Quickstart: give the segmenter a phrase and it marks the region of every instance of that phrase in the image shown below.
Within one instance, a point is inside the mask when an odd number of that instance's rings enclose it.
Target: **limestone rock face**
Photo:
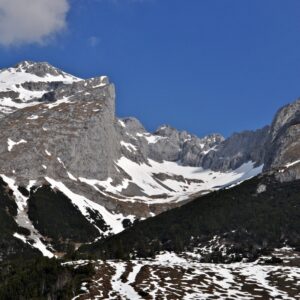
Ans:
[[[236,133],[227,139],[222,142],[215,151],[211,151],[203,158],[202,163],[203,168],[210,168],[214,170],[218,170],[225,171],[232,169],[233,170],[237,168],[247,161],[254,161],[256,166],[264,164],[264,159],[265,147],[268,136],[269,131],[269,127],[267,126],[262,129],[255,131],[245,131],[240,133]]]
[[[2,119],[0,123],[2,133],[0,147],[1,173],[16,175],[21,185],[31,179],[42,181],[45,175],[61,179],[68,176],[65,169],[72,174],[88,178],[104,179],[117,173],[112,163],[119,155],[120,147],[114,124],[114,104],[115,98],[113,85],[107,83],[99,88],[94,86],[100,83],[100,79],[78,83],[64,88],[58,88],[53,94],[56,102],[52,103],[44,101],[39,104],[18,110]],[[16,144],[9,150],[9,143]],[[85,85],[86,90],[82,91],[79,89]]]

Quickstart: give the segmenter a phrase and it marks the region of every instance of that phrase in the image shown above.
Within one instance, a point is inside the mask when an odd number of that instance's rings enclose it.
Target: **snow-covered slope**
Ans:
[[[116,166],[125,171],[128,176],[118,185],[113,185],[114,180],[112,178],[102,181],[80,177],[78,181],[86,183],[101,193],[109,192],[122,201],[128,202],[143,202],[149,205],[153,204],[174,203],[190,199],[201,194],[236,184],[259,174],[262,170],[262,166],[254,167],[254,162],[247,162],[237,169],[226,172],[217,172],[210,170],[205,170],[200,167],[195,167],[183,166],[176,162],[165,161],[159,162],[149,159],[147,163],[139,164],[123,156],[116,162]],[[130,186],[135,188],[137,195],[127,192]]]

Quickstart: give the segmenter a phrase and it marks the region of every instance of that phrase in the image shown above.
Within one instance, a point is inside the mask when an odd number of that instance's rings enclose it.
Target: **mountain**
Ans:
[[[254,132],[249,131],[237,134],[227,139],[218,134],[214,134],[201,138],[184,131],[179,131],[167,125],[161,126],[153,133],[149,133],[136,118],[128,118],[120,119],[115,116],[115,88],[106,76],[83,80],[68,74],[46,63],[38,63],[25,61],[13,67],[0,71],[0,109],[2,116],[0,120],[1,131],[0,140],[0,174],[14,194],[18,208],[16,219],[19,226],[27,228],[32,234],[31,238],[37,242],[33,245],[41,245],[44,238],[40,233],[48,231],[44,228],[35,229],[36,223],[42,224],[41,220],[35,220],[39,215],[30,198],[29,190],[35,191],[47,186],[62,193],[61,197],[67,197],[73,207],[98,230],[100,237],[118,233],[138,219],[156,215],[162,212],[190,201],[198,196],[223,187],[235,184],[260,173],[262,169],[263,146],[268,133],[268,127]],[[28,241],[25,236],[17,235],[22,241]],[[52,213],[57,214],[57,207],[52,206]],[[95,224],[100,220],[104,225],[99,227]],[[48,196],[50,192],[46,189],[42,191]],[[39,247],[45,253],[46,245]],[[22,187],[25,193],[19,192],[18,187]],[[56,251],[49,245],[51,252]],[[93,233],[89,241],[94,239]],[[77,239],[76,243],[83,242]]]
[[[44,238],[49,238],[43,210],[44,206],[38,206],[37,194],[46,199],[53,197],[53,190],[60,192],[57,197],[63,201],[70,202],[70,206],[90,224],[97,233],[90,234],[89,242],[93,241],[97,236],[102,237],[118,233],[135,221],[157,215],[164,211],[180,206],[206,193],[239,183],[260,173],[282,168],[287,169],[277,175],[288,180],[287,176],[297,179],[294,162],[297,161],[297,149],[290,136],[297,138],[296,131],[299,108],[299,100],[280,110],[271,125],[255,131],[246,131],[234,134],[226,139],[219,134],[213,134],[200,138],[185,131],[180,131],[168,125],[161,126],[153,133],[148,132],[138,120],[132,117],[120,119],[115,116],[115,88],[106,76],[88,79],[81,79],[66,73],[46,63],[39,63],[24,61],[11,68],[0,70],[0,109],[2,116],[0,120],[1,131],[0,140],[0,174],[14,195],[18,207],[16,219],[18,225],[27,228],[38,246]],[[53,205],[47,209],[53,214],[59,214],[58,205]],[[56,251],[50,241],[51,254]],[[84,242],[77,236],[76,244]],[[51,240],[58,240],[58,236],[52,236]],[[62,240],[69,240],[66,233]],[[24,241],[28,238],[17,235]],[[23,194],[18,188],[23,188]]]
[[[0,297],[27,294],[26,298],[56,299],[59,292],[67,299],[72,295],[86,300],[100,294],[112,298],[142,298],[161,297],[161,293],[170,293],[170,299],[191,294],[184,282],[197,286],[196,298],[203,290],[203,275],[210,284],[205,292],[227,298],[226,287],[239,290],[232,278],[247,285],[242,297],[259,293],[260,297],[280,297],[291,299],[297,294],[298,260],[300,245],[299,219],[300,215],[299,198],[300,163],[299,129],[300,99],[278,110],[271,125],[255,131],[243,131],[226,138],[216,133],[202,137],[163,124],[154,132],[148,132],[135,117],[119,118],[115,115],[115,87],[106,76],[84,79],[73,76],[46,63],[24,61],[11,68],[0,70],[0,279]],[[30,280],[28,259],[33,259],[32,266],[48,276],[39,277],[33,268],[34,277]],[[263,292],[259,284],[261,277],[252,278],[258,269],[264,277]],[[294,272],[293,285],[288,288],[282,282],[290,280],[289,272]],[[292,259],[291,263],[279,258],[286,250]],[[207,266],[207,262],[231,264],[223,267]],[[279,278],[274,263],[279,263],[282,268]],[[63,259],[61,265],[44,257]],[[197,272],[197,276],[184,279],[190,272]],[[112,260],[120,258],[131,259],[125,263]],[[271,268],[257,267],[262,264],[271,263]],[[172,283],[167,283],[166,271],[172,278]],[[162,276],[166,285],[156,282]],[[205,275],[195,271],[207,269]],[[242,292],[235,290],[236,296],[240,297]],[[90,259],[109,259],[105,262]],[[242,264],[236,269],[234,262]],[[33,283],[34,288],[27,289]]]

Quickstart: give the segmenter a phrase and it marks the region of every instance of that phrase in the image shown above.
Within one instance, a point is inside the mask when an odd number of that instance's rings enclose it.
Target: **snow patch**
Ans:
[[[8,146],[8,151],[10,152],[13,148],[15,146],[23,143],[27,143],[27,141],[23,139],[19,140],[21,141],[15,142],[13,140],[9,139],[7,140]]]
[[[36,115],[32,115],[32,116],[26,118],[29,120],[35,120],[39,118],[40,117]]]
[[[69,172],[67,172],[68,177],[72,180],[74,181],[78,181],[76,180],[78,179]]]
[[[300,163],[300,160],[295,160],[297,161],[294,161],[285,165],[285,167],[287,167],[288,168]]]
[[[125,123],[121,120],[119,118],[118,122],[124,129],[126,127]]]
[[[51,156],[51,153],[46,149],[45,148],[45,153],[49,156]]]
[[[124,147],[130,152],[135,151],[137,151],[137,147],[132,144],[124,142],[125,141],[121,141],[120,144]]]

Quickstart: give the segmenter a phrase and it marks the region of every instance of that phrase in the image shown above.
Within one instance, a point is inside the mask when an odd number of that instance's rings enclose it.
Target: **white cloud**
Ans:
[[[66,16],[69,9],[68,0],[0,0],[0,44],[4,46],[10,46],[24,44],[38,43],[43,44],[56,34],[66,28]]]

